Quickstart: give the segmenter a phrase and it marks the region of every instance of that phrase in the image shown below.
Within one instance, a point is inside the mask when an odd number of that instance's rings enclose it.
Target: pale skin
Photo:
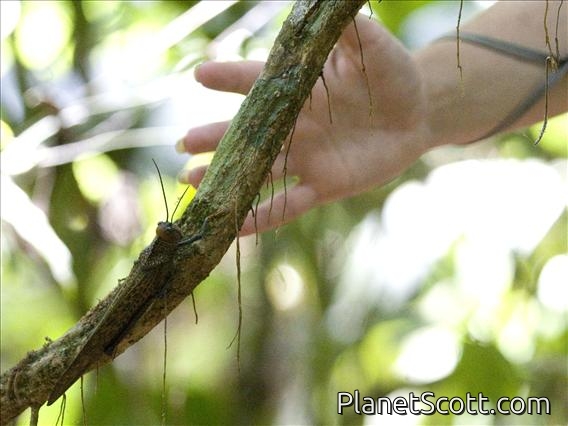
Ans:
[[[352,196],[384,184],[402,173],[427,151],[444,144],[464,144],[476,141],[496,125],[544,79],[545,65],[528,64],[463,42],[459,53],[464,79],[460,81],[456,65],[456,41],[439,41],[411,55],[399,42],[374,20],[358,16],[357,25],[362,45],[369,87],[361,70],[359,45],[353,24],[347,27],[326,62],[324,74],[331,98],[332,123],[329,118],[326,92],[320,79],[312,91],[312,101],[306,103],[298,118],[287,162],[287,177],[296,177],[297,183],[286,191],[275,195],[271,212],[268,200],[258,208],[256,224],[259,232],[271,229],[290,221],[317,206]],[[461,26],[461,30],[489,36],[546,52],[544,21],[544,1],[503,1]],[[261,62],[244,61],[231,63],[207,62],[196,69],[195,78],[206,87],[216,90],[247,94],[263,66]],[[219,122],[191,129],[177,144],[178,151],[195,154],[214,150],[230,122]],[[553,116],[568,110],[568,78],[564,78],[549,91],[548,115]],[[541,99],[509,129],[521,128],[543,120],[545,99]],[[568,14],[561,10],[558,34],[560,57],[568,54]],[[180,173],[180,180],[198,187],[207,167],[199,167]],[[547,23],[553,49],[556,32],[556,12],[560,2],[550,1]],[[273,179],[283,178],[284,149],[272,168]],[[255,233],[255,221],[249,214],[241,230],[241,236]],[[368,86],[372,97],[372,107],[370,111]],[[285,197],[286,209],[282,214]]]

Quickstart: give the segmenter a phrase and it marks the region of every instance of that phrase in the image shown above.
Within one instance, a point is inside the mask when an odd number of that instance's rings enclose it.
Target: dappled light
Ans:
[[[279,266],[273,270],[267,278],[266,287],[267,294],[272,304],[276,309],[284,311],[292,309],[302,302],[304,290],[304,284],[300,275],[294,268],[289,265],[284,264]]]
[[[406,337],[402,343],[400,353],[394,365],[394,370],[399,377],[412,384],[422,384],[434,382],[443,379],[453,372],[458,362],[460,354],[460,348],[457,333],[438,327],[426,327],[416,330]]]

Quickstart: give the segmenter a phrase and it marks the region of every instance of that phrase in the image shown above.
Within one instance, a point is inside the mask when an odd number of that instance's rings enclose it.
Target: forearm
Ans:
[[[451,143],[465,143],[477,140],[487,134],[532,93],[536,86],[545,82],[545,63],[535,64],[524,62],[479,46],[464,43],[460,44],[460,63],[463,70],[463,77],[461,81],[457,65],[456,40],[445,40],[435,42],[415,55],[424,83],[428,105],[428,120],[431,130],[433,146]],[[461,27],[462,31],[487,36],[544,52],[548,51],[545,42],[544,18],[546,3],[539,1],[524,1],[512,2],[506,1],[497,4]],[[554,37],[558,36],[560,56],[565,57],[568,52],[568,35],[567,14],[561,9],[557,35],[556,21],[559,2],[550,0],[547,17],[548,31],[554,54],[556,49]],[[567,110],[568,79],[565,77],[551,89],[548,104],[548,115],[552,116]],[[543,97],[516,121],[510,128],[519,128],[543,120],[545,108]]]

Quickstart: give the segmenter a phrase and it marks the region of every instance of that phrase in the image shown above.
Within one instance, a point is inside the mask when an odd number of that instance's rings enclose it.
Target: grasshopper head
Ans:
[[[169,243],[177,243],[181,240],[182,236],[181,232],[173,223],[169,222],[164,222],[162,221],[158,223],[156,230],[156,234],[160,239],[165,241]]]

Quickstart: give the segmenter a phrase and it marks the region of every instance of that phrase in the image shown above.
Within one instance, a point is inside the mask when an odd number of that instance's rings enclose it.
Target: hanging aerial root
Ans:
[[[550,41],[548,26],[547,22],[548,14],[549,1],[546,0],[543,22],[545,35],[545,44],[547,47],[549,54],[545,60],[545,70],[544,113],[543,123],[539,134],[533,144],[537,145],[542,139],[545,133],[547,127],[548,121],[549,87],[549,77],[550,71],[556,72],[558,69],[560,58],[558,42],[558,29],[560,16],[560,12],[563,2],[562,0],[557,10],[555,32],[555,51],[553,51]]]
[[[461,45],[460,33],[461,21],[463,9],[463,0],[460,0],[460,5],[458,14],[458,18],[456,28],[456,51],[457,69],[458,69],[460,85],[462,96],[464,96],[463,71],[461,63],[460,52],[460,43]]]
[[[285,218],[285,213],[287,205],[287,172],[288,158],[290,151],[293,139],[295,133],[296,125],[297,121],[295,121],[292,129],[289,141],[286,147],[284,162],[283,169],[283,177],[284,199],[284,203],[282,211],[282,215],[281,219],[283,223]]]
[[[258,213],[258,209],[261,197],[260,192],[258,192],[255,197],[254,208],[253,208],[251,204],[251,209],[252,215],[254,219],[255,235],[255,245],[258,245],[259,239],[258,225],[257,221]]]
[[[533,142],[535,146],[541,141],[545,133],[547,127],[548,121],[548,114],[549,92],[549,73],[550,65],[553,60],[551,56],[547,56],[545,63],[545,107],[543,123],[537,139]]]
[[[60,409],[56,420],[56,426],[60,425],[64,426],[64,419],[66,407],[66,394],[63,394],[61,401]]]
[[[195,321],[195,323],[197,326],[199,318],[196,306],[196,302],[194,294],[194,291],[192,291],[190,295],[191,295],[193,311],[194,311]]]
[[[241,266],[240,243],[239,235],[238,216],[238,204],[235,199],[235,213],[234,217],[235,221],[236,245],[236,258],[237,280],[237,289],[238,311],[238,322],[237,329],[235,335],[227,347],[228,350],[233,344],[236,339],[237,343],[237,367],[240,372],[240,348],[241,342],[242,320],[243,315],[242,308],[241,278]]]
[[[268,175],[267,186],[270,184],[271,190],[270,199],[270,203],[267,221],[270,222],[271,213],[272,213],[275,190],[273,178],[272,170],[270,170]]]
[[[163,305],[164,313],[164,343],[163,360],[162,383],[161,420],[163,426],[167,425],[166,424],[167,410],[167,392],[166,388],[167,368],[167,300],[168,299],[164,298],[164,307]],[[191,294],[193,298],[193,291]]]
[[[370,125],[373,111],[373,106],[372,95],[368,75],[366,71],[366,67],[365,65],[364,58],[363,49],[358,29],[355,18],[353,18],[353,23],[358,43],[360,53],[361,71],[364,76],[366,84],[368,97],[369,122]]]
[[[327,98],[327,102],[329,119],[329,123],[333,125],[331,106],[331,101],[329,89],[328,87],[325,79],[323,69],[320,74],[320,77],[322,80],[323,85],[326,92]]]

